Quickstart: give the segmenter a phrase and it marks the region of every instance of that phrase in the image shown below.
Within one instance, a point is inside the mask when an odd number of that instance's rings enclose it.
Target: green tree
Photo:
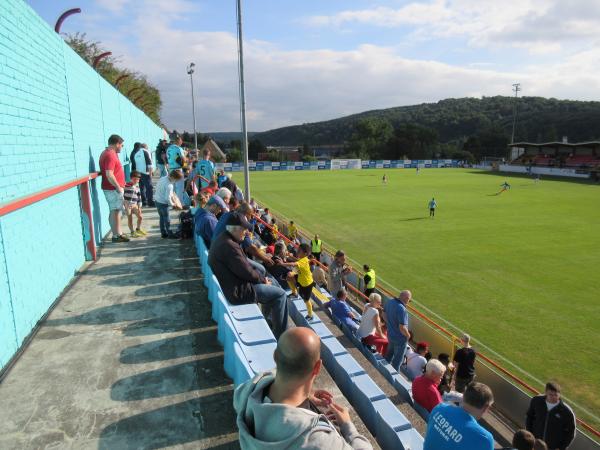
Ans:
[[[136,106],[144,111],[155,123],[160,124],[160,111],[162,102],[159,90],[147,80],[146,76],[139,72],[128,69],[122,69],[117,66],[119,60],[112,56],[108,56],[100,61],[96,68],[97,72],[106,79],[109,83],[114,84],[122,75],[128,75],[119,82],[118,88],[122,94],[129,98]],[[96,57],[106,51],[99,42],[95,42],[87,40],[86,33],[67,34],[65,41],[75,52],[92,67]]]
[[[393,135],[394,131],[392,126],[386,119],[376,118],[366,118],[357,121],[354,126],[354,131],[348,144],[348,148],[350,156],[362,159],[372,159],[381,153],[389,140]]]

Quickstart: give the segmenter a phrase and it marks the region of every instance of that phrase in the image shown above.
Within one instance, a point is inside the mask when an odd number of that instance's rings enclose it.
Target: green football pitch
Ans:
[[[418,302],[460,329],[470,333],[479,344],[481,350],[498,361],[498,356],[481,347],[486,346],[507,360],[501,363],[514,371],[506,361],[510,361],[529,373],[528,381],[554,379],[561,383],[564,395],[591,412],[600,410],[600,373],[596,351],[600,345],[600,290],[600,186],[565,180],[543,179],[536,185],[531,178],[507,176],[472,170],[452,169],[424,169],[417,175],[414,170],[382,169],[308,172],[251,172],[253,196],[277,213],[296,222],[305,232],[316,233],[333,248],[342,248],[358,264],[368,263],[377,270],[378,277],[398,289],[409,288]],[[428,202],[434,196],[438,204],[434,220],[429,218]],[[505,179],[513,186],[509,191],[498,194]],[[598,426],[598,420],[576,408],[586,419]],[[389,176],[388,185],[382,185],[383,172]]]

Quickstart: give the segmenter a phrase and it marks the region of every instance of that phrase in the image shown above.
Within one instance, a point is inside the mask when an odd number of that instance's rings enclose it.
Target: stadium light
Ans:
[[[513,122],[511,140],[511,144],[514,144],[515,130],[516,126],[517,112],[517,108],[518,94],[520,90],[521,92],[521,85],[520,83],[516,83],[512,85],[512,89],[515,94],[515,98],[513,108]]]
[[[79,8],[73,8],[66,11],[58,18],[56,23],[55,26],[55,32],[60,35],[60,31],[63,21],[67,18],[72,15],[76,14],[81,13],[81,9]]]
[[[197,142],[196,120],[195,111],[195,98],[193,80],[193,75],[194,71],[195,63],[191,62],[188,66],[186,70],[188,75],[190,76],[192,103],[193,128],[194,134],[194,147],[197,152],[198,147]]]

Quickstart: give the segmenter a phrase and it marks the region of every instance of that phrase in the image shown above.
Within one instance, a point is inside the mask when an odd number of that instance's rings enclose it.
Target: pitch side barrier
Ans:
[[[261,161],[249,161],[249,171],[287,171],[310,170],[314,171],[325,170],[370,169],[390,169],[401,168],[399,169],[435,168],[460,167],[461,161],[449,159],[427,160],[371,160],[349,159],[335,159],[331,160],[304,162],[295,162],[291,161],[283,162]],[[227,172],[243,172],[243,163],[239,162],[231,163],[216,163],[216,170],[224,170]]]
[[[493,390],[495,400],[494,407],[502,414],[521,428],[525,428],[525,422],[526,414],[532,395],[538,395],[542,392],[531,385],[482,352],[478,351],[476,365],[477,380],[486,384]],[[428,341],[434,354],[445,352],[453,356],[461,339],[410,304],[408,308],[411,318],[411,329],[414,341]],[[600,450],[600,432],[584,421],[577,418],[578,432],[569,450]],[[357,267],[353,267],[353,272],[346,277],[346,287],[362,304],[369,299],[361,292],[362,282],[361,272]],[[321,255],[321,261],[331,265],[335,250],[327,245],[323,245],[324,250]],[[278,234],[285,240],[290,242],[286,235],[288,220],[283,221],[273,215],[273,210],[269,208],[278,225],[279,229],[286,232]],[[376,291],[381,295],[384,302],[395,296],[391,291],[377,286]],[[299,230],[300,240],[309,243],[311,239],[309,234]],[[321,263],[321,267],[327,272],[328,268]],[[271,226],[261,221],[265,226]]]

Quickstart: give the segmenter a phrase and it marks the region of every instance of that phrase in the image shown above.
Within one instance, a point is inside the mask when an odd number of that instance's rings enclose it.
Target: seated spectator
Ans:
[[[341,289],[337,292],[335,300],[334,298],[328,303],[328,307],[330,307],[333,315],[344,324],[349,327],[352,332],[356,332],[360,326],[356,322],[357,319],[347,303],[347,292],[345,289]]]
[[[250,202],[250,207],[251,205],[253,209],[256,210],[258,209],[258,205],[253,197],[252,199],[251,197],[249,204]]]
[[[288,275],[292,272],[290,268],[286,263],[288,262],[287,255],[287,251],[286,247],[284,243],[279,240],[275,245],[273,259],[272,257],[273,264],[267,267],[267,271],[274,277],[282,288],[286,289],[288,285]]]
[[[242,449],[349,449],[369,450],[373,447],[366,438],[359,434],[351,420],[346,408],[333,402],[333,397],[329,392],[321,390],[313,390],[314,382],[322,367],[320,356],[320,341],[318,336],[309,328],[297,327],[286,331],[279,340],[274,355],[276,369],[261,373],[236,388],[234,396],[234,405],[237,415],[236,423],[239,430],[239,438]]]
[[[218,221],[216,216],[224,211],[227,207],[221,198],[217,196],[212,196],[205,207],[197,210],[194,216],[195,232],[196,234],[201,236],[207,249],[210,249],[213,233],[217,225]]]
[[[232,196],[231,192],[229,189],[225,188],[220,188],[216,193],[215,195],[221,197],[227,206],[228,205]],[[226,210],[229,211],[229,209]]]
[[[567,449],[572,442],[575,436],[576,426],[576,419],[572,409],[561,400],[561,389],[559,384],[554,382],[548,382],[545,387],[545,394],[536,396],[531,399],[528,411],[526,417],[526,429],[532,433],[536,438],[544,441],[551,450],[557,449],[562,450]]]
[[[249,223],[240,215],[234,214],[229,219],[226,231],[222,233],[212,242],[208,258],[209,264],[220,285],[227,300],[233,304],[260,303],[266,306],[270,312],[274,335],[277,339],[287,328],[288,322],[288,309],[285,291],[277,285],[275,280],[266,277],[255,269],[250,263],[239,244],[244,238],[246,231],[244,223]]]
[[[447,368],[438,387],[439,392],[443,395],[445,393],[450,392],[450,388],[452,377],[453,370],[453,366],[450,360],[450,356],[446,353],[440,353],[437,359]]]
[[[476,352],[470,345],[470,337],[468,334],[464,334],[461,339],[463,347],[456,351],[453,360],[455,364],[454,379],[455,390],[458,392],[463,393],[467,385],[472,382],[475,376],[475,366]]]
[[[417,343],[416,352],[412,352],[406,356],[406,367],[409,379],[413,380],[417,377],[423,374],[427,361],[425,356],[429,350],[429,345],[426,341]]]
[[[318,264],[314,263],[312,272],[313,278],[315,282],[318,287],[326,287],[327,283],[327,277],[325,269]],[[320,263],[326,268],[327,268],[327,264],[323,263]]]
[[[456,406],[449,404],[441,403],[432,410],[429,417],[423,450],[462,450],[466,449],[489,450],[494,450],[494,440],[492,434],[476,422],[487,412],[493,403],[493,395],[491,389],[483,383],[472,382],[465,389],[462,406]]]
[[[379,312],[382,302],[381,296],[373,292],[369,297],[369,302],[365,305],[360,325],[358,329],[358,335],[364,345],[375,347],[376,351],[382,355],[386,354],[388,342],[387,337],[382,328],[382,323]]]
[[[200,190],[200,192],[206,192],[211,196],[215,194],[218,189],[218,186],[216,181],[212,180],[207,184],[209,185],[205,187]]]
[[[532,433],[524,429],[519,429],[514,435],[512,441],[512,446],[510,450],[533,450],[535,443],[535,438]]]
[[[431,359],[426,366],[425,373],[415,378],[412,384],[412,390],[414,401],[429,412],[431,412],[433,408],[443,401],[437,387],[443,376],[446,369],[444,365],[437,359]]]

